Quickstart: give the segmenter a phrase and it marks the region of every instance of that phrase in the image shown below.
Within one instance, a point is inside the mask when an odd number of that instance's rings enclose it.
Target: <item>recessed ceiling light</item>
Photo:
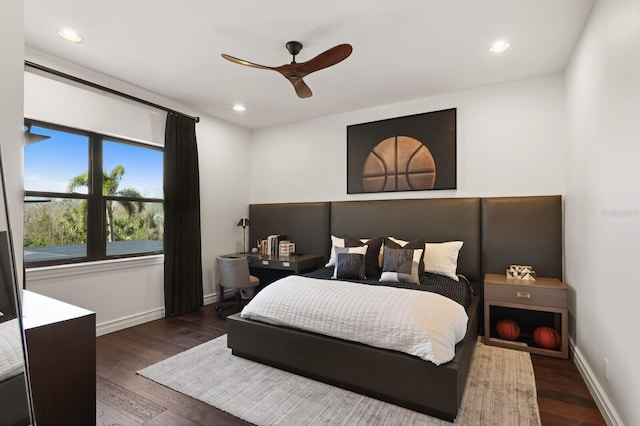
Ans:
[[[75,31],[71,29],[67,28],[58,31],[58,35],[65,40],[77,43],[81,43],[83,41],[83,37]]]
[[[504,51],[509,48],[510,44],[505,40],[500,39],[502,40],[498,40],[491,44],[489,48],[490,52],[495,53],[503,52]]]
[[[242,112],[246,110],[246,108],[245,106],[240,104],[237,104],[233,106],[233,109],[238,112]]]

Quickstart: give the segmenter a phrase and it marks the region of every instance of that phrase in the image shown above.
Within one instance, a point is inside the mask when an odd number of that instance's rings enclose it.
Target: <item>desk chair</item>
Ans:
[[[247,259],[243,257],[239,258],[235,258],[217,257],[217,261],[220,278],[220,300],[216,308],[217,315],[221,318],[223,310],[232,306],[240,308],[243,300],[247,300],[252,298],[256,287],[261,283],[257,277],[250,275]],[[235,289],[234,295],[228,299],[224,297],[224,289]],[[221,306],[229,300],[234,300],[225,307]]]

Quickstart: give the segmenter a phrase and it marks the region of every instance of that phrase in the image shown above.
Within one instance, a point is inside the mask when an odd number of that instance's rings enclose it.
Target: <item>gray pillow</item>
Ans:
[[[398,248],[391,248],[385,246],[384,251],[383,266],[380,281],[405,282],[419,284],[419,276],[420,262],[422,258],[424,249]]]

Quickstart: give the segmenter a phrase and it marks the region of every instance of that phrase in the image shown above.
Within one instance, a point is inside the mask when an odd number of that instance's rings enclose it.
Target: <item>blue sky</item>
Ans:
[[[67,192],[68,184],[72,178],[83,173],[87,172],[89,163],[88,142],[88,137],[34,126],[31,133],[50,136],[50,139],[26,145],[24,153],[24,171],[25,189],[30,190],[60,192]],[[144,196],[162,198],[162,151],[143,148],[138,146],[119,143],[106,139],[103,148],[103,169],[108,173],[119,163],[125,167],[125,172],[119,188],[134,188]]]

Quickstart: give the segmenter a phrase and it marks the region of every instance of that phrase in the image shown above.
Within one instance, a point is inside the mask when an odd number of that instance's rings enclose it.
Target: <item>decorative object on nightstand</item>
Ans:
[[[241,253],[247,253],[246,246],[246,227],[250,226],[250,220],[247,218],[241,218],[237,224],[237,226],[242,226],[243,230],[243,252]]]
[[[510,268],[506,270],[506,276],[512,279],[531,280],[535,280],[536,274],[532,267],[528,265],[510,265]]]

